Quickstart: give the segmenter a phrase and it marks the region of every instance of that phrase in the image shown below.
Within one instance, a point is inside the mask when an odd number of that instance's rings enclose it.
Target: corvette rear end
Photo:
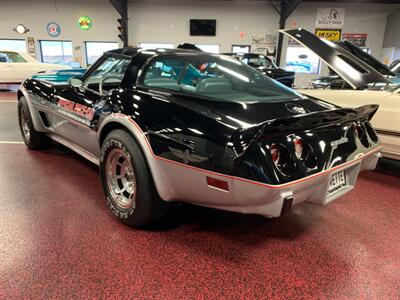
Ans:
[[[374,169],[380,157],[380,145],[376,134],[369,121],[377,109],[376,104],[353,109],[335,109],[309,113],[267,121],[256,126],[235,131],[226,144],[225,150],[222,156],[226,160],[221,168],[225,174],[193,168],[178,167],[167,162],[159,162],[169,176],[174,189],[174,198],[183,199],[190,199],[190,202],[210,207],[245,213],[260,214],[269,217],[277,217],[286,214],[293,205],[306,201],[316,204],[325,205],[351,190],[355,184],[360,171]]]

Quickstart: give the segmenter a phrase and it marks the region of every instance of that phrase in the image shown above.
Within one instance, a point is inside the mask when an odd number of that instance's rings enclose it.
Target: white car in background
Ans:
[[[374,104],[378,104],[379,108],[371,122],[377,133],[383,146],[382,153],[384,157],[393,159],[400,160],[400,85],[391,83],[389,79],[385,77],[369,65],[347,51],[335,44],[317,37],[313,34],[303,29],[294,29],[281,31],[312,51],[342,78],[353,88],[348,90],[330,89],[304,89],[298,91],[303,94],[323,100],[344,107],[356,107],[361,105]]]
[[[27,54],[21,52],[4,50],[0,50],[0,84],[17,83],[21,83],[26,79],[39,72],[51,70],[70,69],[70,67],[62,65],[54,64],[41,63]]]

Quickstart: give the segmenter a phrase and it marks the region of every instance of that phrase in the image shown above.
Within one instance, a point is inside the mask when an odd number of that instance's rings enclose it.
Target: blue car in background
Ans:
[[[40,72],[32,76],[33,79],[52,82],[68,82],[70,78],[76,77],[80,77],[86,72],[86,68],[79,68],[75,69],[66,69],[62,70],[48,71]]]

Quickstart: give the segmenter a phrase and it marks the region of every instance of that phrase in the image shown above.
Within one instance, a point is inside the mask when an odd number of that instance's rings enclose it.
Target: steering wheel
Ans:
[[[104,83],[108,80],[111,79],[116,79],[120,81],[121,81],[121,78],[119,76],[113,75],[109,75],[111,76],[106,76],[100,80],[99,85],[99,91],[101,94],[105,94],[103,88]]]

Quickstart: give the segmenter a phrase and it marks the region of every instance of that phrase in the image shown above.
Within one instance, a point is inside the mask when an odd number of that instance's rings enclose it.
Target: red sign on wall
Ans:
[[[342,40],[344,41],[348,41],[353,44],[360,47],[365,47],[366,45],[367,34],[359,33],[343,33]]]

